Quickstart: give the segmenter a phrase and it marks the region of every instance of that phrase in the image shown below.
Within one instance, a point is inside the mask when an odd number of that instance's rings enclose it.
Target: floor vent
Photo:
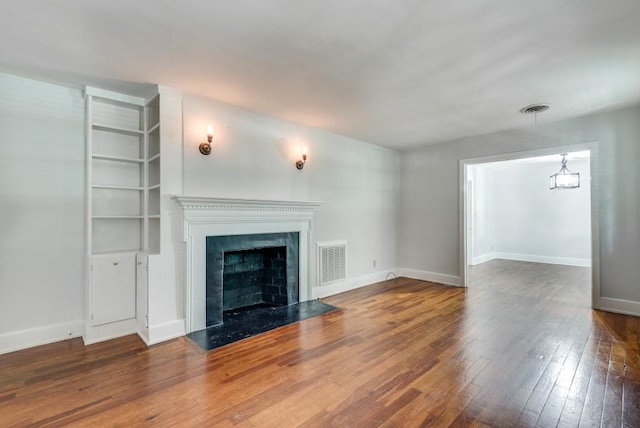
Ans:
[[[337,281],[346,280],[346,274],[347,241],[333,241],[329,242],[318,243],[319,271],[319,285],[321,286],[330,284]]]

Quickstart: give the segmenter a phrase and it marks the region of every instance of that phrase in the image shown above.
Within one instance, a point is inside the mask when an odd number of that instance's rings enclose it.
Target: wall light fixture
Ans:
[[[296,161],[295,165],[298,170],[302,170],[303,169],[307,159],[307,148],[305,145],[302,150],[302,159],[297,161]]]
[[[209,155],[211,152],[211,145],[213,134],[213,129],[212,125],[208,125],[207,130],[207,142],[204,142],[199,145],[199,151],[204,155]]]
[[[567,168],[567,153],[562,153],[561,168],[559,172],[555,174],[550,176],[550,190],[567,189],[574,189],[580,187],[580,174],[572,172]]]

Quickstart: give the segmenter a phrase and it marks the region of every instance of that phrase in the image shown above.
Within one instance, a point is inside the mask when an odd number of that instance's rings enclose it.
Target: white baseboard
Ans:
[[[82,336],[84,321],[80,320],[72,321],[48,326],[26,329],[0,334],[0,354],[12,352],[33,347],[47,344]]]
[[[126,320],[95,326],[86,326],[83,336],[84,344],[88,345],[128,335],[137,333],[137,320],[134,318]]]
[[[600,310],[627,315],[640,316],[640,302],[626,300],[613,298],[604,297],[600,297]]]
[[[403,268],[399,268],[399,276],[442,284],[446,285],[455,286],[461,286],[461,280],[459,276],[455,276],[451,275],[419,270],[413,269]]]
[[[149,330],[145,322],[140,322],[142,321],[138,320],[137,325],[137,333],[138,335],[143,341],[148,347],[149,345]]]
[[[494,252],[490,253],[488,253],[483,255],[477,256],[472,258],[471,263],[471,265],[475,265],[483,263],[494,259],[496,256]]]
[[[495,252],[493,258],[520,261],[540,263],[553,264],[576,266],[587,267],[591,267],[591,259],[584,259],[561,257],[555,257],[535,255],[521,254],[511,253]]]
[[[148,341],[144,341],[147,345],[151,345],[166,341],[174,338],[186,335],[185,319],[181,319],[150,326],[148,330]]]
[[[155,326],[151,329],[141,329],[136,319],[132,319],[96,326],[85,326],[84,320],[79,320],[42,327],[27,329],[0,334],[0,354],[12,352],[82,336],[84,344],[88,345],[128,335],[137,333],[146,344],[150,345],[185,335],[185,324],[183,319]]]
[[[348,278],[348,279],[327,285],[314,287],[312,298],[317,299],[337,294],[355,289],[375,283],[385,281],[390,273],[395,273],[395,270],[387,270],[352,278]]]

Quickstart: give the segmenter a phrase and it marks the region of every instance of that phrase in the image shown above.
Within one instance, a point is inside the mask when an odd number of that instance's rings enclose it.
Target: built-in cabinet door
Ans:
[[[136,253],[115,253],[113,254],[92,255],[91,272],[91,309],[90,322],[93,326],[135,318],[136,314]]]

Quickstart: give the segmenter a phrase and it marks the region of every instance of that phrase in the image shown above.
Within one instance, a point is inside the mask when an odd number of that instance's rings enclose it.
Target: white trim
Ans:
[[[145,105],[149,104],[155,98],[159,95],[166,96],[182,100],[183,96],[183,91],[175,88],[163,85],[155,85],[150,91],[144,98]]]
[[[467,256],[471,250],[468,247],[470,246],[469,239],[470,234],[467,233],[469,215],[470,209],[467,194],[467,189],[469,184],[467,174],[467,166],[474,163],[471,159],[459,159],[459,205],[458,209],[459,223],[459,263],[460,285],[464,287],[468,286],[467,280],[468,276],[467,271],[467,267],[468,263]]]
[[[139,334],[143,340],[148,345],[153,345],[168,340],[183,336],[186,334],[185,327],[185,320],[183,319],[167,322],[152,326],[149,327],[148,332],[148,341],[143,336]]]
[[[304,212],[313,214],[315,209],[324,204],[324,202],[312,201],[265,200],[243,199],[220,198],[204,197],[182,196],[178,195],[171,197],[179,203],[185,212],[202,210],[207,211],[266,211],[297,212]],[[190,214],[195,217],[195,212]]]
[[[600,297],[600,310],[616,313],[635,316],[640,316],[640,302],[626,300],[613,298],[604,297]]]
[[[385,281],[390,273],[395,273],[394,270],[387,270],[347,279],[342,281],[338,281],[324,286],[314,287],[313,290],[313,296],[315,299],[319,299],[341,293],[363,287],[380,282]]]
[[[137,333],[138,335],[144,343],[148,346],[150,345],[149,336],[149,330],[138,318],[137,321]]]
[[[137,327],[138,327],[136,318],[101,325],[95,326],[86,325],[83,337],[84,344],[88,345],[116,338],[132,334],[138,333]]]
[[[599,162],[599,147],[597,142],[589,144],[590,153],[591,197],[591,249],[592,259],[591,263],[592,273],[592,307],[598,310],[601,306],[600,273],[600,260],[599,221],[599,179],[600,175]]]
[[[102,89],[89,86],[85,87],[85,95],[89,95],[100,98],[119,102],[124,103],[133,104],[142,107],[145,105],[145,98],[137,97],[117,92]]]
[[[206,328],[205,302],[206,266],[206,237],[250,234],[299,232],[299,301],[311,300],[315,278],[311,278],[310,273],[314,271],[315,259],[311,257],[312,227],[312,220],[315,209],[322,205],[323,202],[259,200],[177,196],[172,197],[182,207],[184,222],[184,234],[183,239],[186,243],[185,286],[185,295],[186,333]]]
[[[569,152],[590,150],[590,166],[591,178],[590,183],[591,205],[591,227],[592,307],[596,309],[600,308],[600,256],[599,233],[599,167],[598,142],[588,142],[581,144],[558,146],[520,152],[507,153],[476,158],[459,159],[459,243],[460,285],[466,287],[468,283],[468,273],[467,248],[468,244],[467,229],[467,223],[469,215],[469,208],[466,196],[467,166],[477,164],[518,159],[556,154],[563,152]]]
[[[472,258],[471,263],[471,265],[475,265],[483,263],[492,260],[496,258],[496,254],[497,253],[493,252],[492,253],[488,253],[483,255],[477,256]]]
[[[591,267],[591,259],[583,259],[563,257],[555,257],[538,255],[522,254],[510,253],[494,252],[492,258],[510,260],[540,263],[574,266],[587,267]]]
[[[585,267],[591,267],[591,259],[585,259],[562,257],[555,257],[538,255],[496,252],[489,253],[474,257],[471,261],[471,265],[477,265],[495,259],[499,259],[521,261],[537,263],[555,264],[562,265]]]
[[[454,286],[462,286],[461,278],[457,276],[432,272],[413,269],[405,268],[399,268],[399,275],[397,276],[421,280],[445,285]]]
[[[33,347],[65,340],[82,336],[84,321],[79,320],[41,327],[37,327],[0,334],[0,354],[12,352]]]

